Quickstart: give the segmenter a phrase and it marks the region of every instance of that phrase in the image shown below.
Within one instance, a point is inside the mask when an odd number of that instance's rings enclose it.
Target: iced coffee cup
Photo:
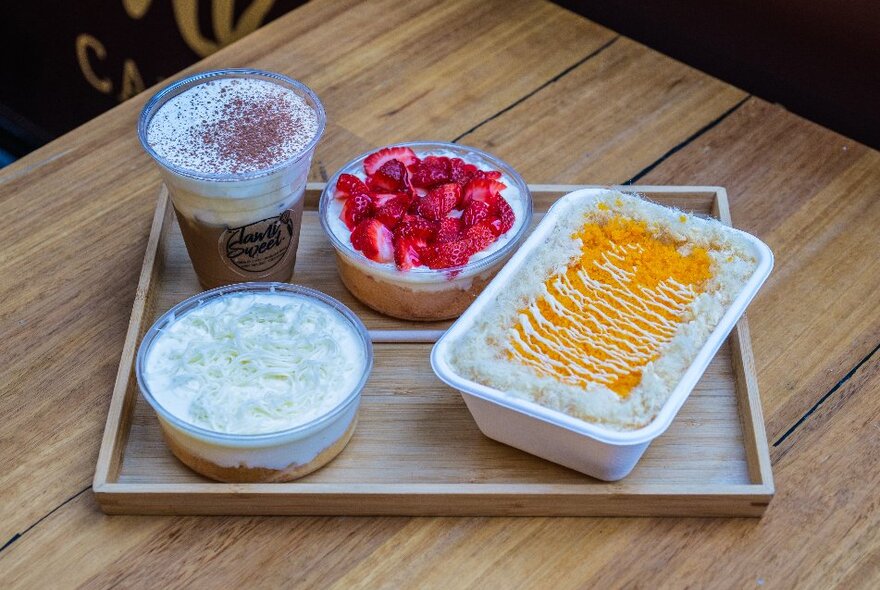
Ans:
[[[245,281],[288,281],[292,276],[299,236],[305,186],[314,150],[325,128],[325,110],[316,95],[303,84],[280,74],[248,69],[228,69],[199,73],[164,88],[147,103],[140,116],[138,134],[145,151],[158,163],[170,195],[187,249],[200,283],[207,288]]]

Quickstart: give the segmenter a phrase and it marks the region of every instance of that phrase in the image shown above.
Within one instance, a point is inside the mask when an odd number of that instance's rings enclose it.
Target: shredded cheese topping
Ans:
[[[287,429],[314,419],[330,411],[345,399],[361,377],[366,362],[355,330],[336,311],[325,305],[301,296],[278,293],[256,294],[235,294],[216,299],[180,317],[156,339],[147,358],[145,376],[150,391],[161,405],[179,418],[213,431],[240,434],[266,433]]]
[[[563,272],[550,276],[545,282],[540,295],[518,311],[507,346],[507,356],[541,375],[551,376],[561,382],[583,387],[592,382],[602,384],[624,399],[640,383],[643,367],[656,358],[662,345],[672,339],[689,306],[710,276],[710,257],[704,248],[694,248],[684,254],[672,240],[661,239],[651,233],[646,223],[616,216],[606,223],[587,223],[573,236],[582,242],[581,256]]]

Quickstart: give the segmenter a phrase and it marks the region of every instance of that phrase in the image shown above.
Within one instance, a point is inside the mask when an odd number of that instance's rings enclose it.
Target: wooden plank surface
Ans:
[[[878,244],[879,154],[770,105],[736,91],[545,2],[367,3],[350,5],[316,0],[196,66],[249,65],[279,70],[310,83],[326,103],[331,120],[311,176],[318,181],[350,156],[385,140],[454,139],[492,151],[517,166],[529,182],[624,182],[727,185],[735,222],[770,243],[777,257],[777,269],[749,311],[758,372],[778,492],[762,521],[630,519],[242,518],[107,517],[100,514],[88,489],[149,227],[158,176],[135,142],[134,123],[144,94],[0,171],[0,234],[10,238],[0,262],[0,540],[0,581],[23,587],[67,586],[246,585],[305,584],[346,587],[455,585],[489,587],[543,586],[802,587],[876,587],[880,581],[878,426],[880,422],[880,326]],[[599,68],[596,59],[610,59],[626,49],[616,67]],[[418,42],[427,35],[443,50],[434,52]],[[458,70],[442,69],[450,52]],[[431,89],[424,100],[410,88]],[[656,101],[652,93],[664,89],[666,100]]]

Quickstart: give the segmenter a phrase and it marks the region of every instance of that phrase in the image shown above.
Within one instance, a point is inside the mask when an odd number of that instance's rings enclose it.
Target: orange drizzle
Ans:
[[[583,242],[581,257],[564,272],[551,276],[544,282],[541,296],[519,311],[507,352],[509,357],[543,375],[551,376],[561,382],[584,387],[591,382],[601,383],[624,398],[641,382],[643,366],[657,358],[659,348],[673,337],[687,307],[692,302],[701,286],[710,276],[710,259],[705,249],[695,248],[687,255],[680,254],[672,241],[659,239],[650,233],[645,223],[616,216],[606,223],[588,223],[573,236]]]

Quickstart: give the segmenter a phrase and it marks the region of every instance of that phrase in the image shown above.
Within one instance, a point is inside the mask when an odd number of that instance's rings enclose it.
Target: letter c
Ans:
[[[99,60],[104,60],[106,57],[106,49],[100,41],[91,35],[87,34],[79,34],[76,40],[76,50],[77,60],[84,76],[88,83],[100,92],[108,95],[112,90],[112,81],[107,77],[102,78],[97,75],[91,65],[88,54],[88,50],[91,49]]]

